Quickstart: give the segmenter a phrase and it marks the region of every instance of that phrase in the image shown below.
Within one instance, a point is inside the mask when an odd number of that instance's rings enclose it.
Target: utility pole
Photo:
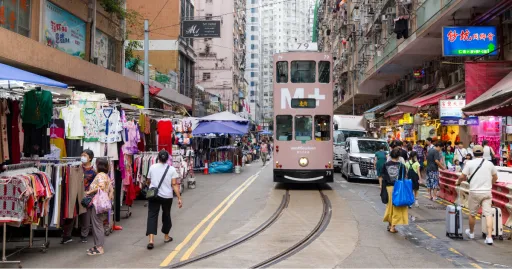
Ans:
[[[144,22],[144,108],[149,108],[149,23],[147,19]]]

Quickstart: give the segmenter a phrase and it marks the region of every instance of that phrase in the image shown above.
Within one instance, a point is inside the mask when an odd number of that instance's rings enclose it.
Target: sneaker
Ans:
[[[63,237],[60,243],[61,244],[66,244],[71,242],[74,240],[70,237]]]
[[[87,243],[88,242],[88,238],[86,237],[81,237],[81,242],[83,243]]]
[[[491,237],[486,237],[485,242],[487,245],[493,245],[493,238]]]
[[[414,204],[416,206],[414,207],[419,207],[419,203],[417,199]]]
[[[474,239],[475,237],[474,233],[470,233],[470,229],[466,229],[465,232],[465,233],[470,239]]]

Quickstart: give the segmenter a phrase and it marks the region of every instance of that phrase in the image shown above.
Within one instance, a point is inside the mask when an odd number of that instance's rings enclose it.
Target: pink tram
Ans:
[[[330,54],[315,52],[288,52],[275,54],[273,58],[275,77],[273,85],[274,131],[273,170],[274,182],[293,183],[318,183],[333,182],[333,156],[332,137],[333,103],[332,58]]]

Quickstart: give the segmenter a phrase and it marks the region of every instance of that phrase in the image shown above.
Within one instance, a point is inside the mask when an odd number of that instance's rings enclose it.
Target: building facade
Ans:
[[[35,0],[29,1],[16,0],[12,1],[0,1],[0,62],[57,80],[72,86],[77,90],[102,92],[112,97],[125,98],[138,97],[142,96],[141,86],[139,82],[123,76],[124,64],[123,38],[124,36],[123,17],[113,11],[109,12],[95,1],[61,0]]]
[[[263,119],[263,92],[260,83],[260,71],[259,73],[261,62],[261,23],[260,16],[261,10],[259,7],[260,0],[247,0],[247,18],[246,29],[247,41],[246,51],[247,49],[246,58],[246,68],[245,77],[249,85],[248,99],[249,110],[252,118],[258,125]]]
[[[293,50],[295,45],[302,43],[311,42],[312,34],[312,25],[311,14],[313,6],[310,0],[284,1],[259,0],[261,28],[260,45],[260,52],[259,56],[260,62],[259,74],[260,80],[259,86],[263,93],[263,117],[265,124],[269,124],[273,118],[272,106],[273,102],[273,54]]]
[[[246,20],[246,7],[245,0],[195,0],[195,15],[197,19],[206,20],[221,20],[221,38],[212,38],[196,39],[194,43],[194,48],[197,53],[196,66],[197,84],[204,88],[206,92],[211,93],[219,97],[219,101],[222,105],[222,109],[236,113],[245,111],[244,101],[247,94],[247,82],[244,76],[246,66],[245,61],[246,42],[245,38]]]

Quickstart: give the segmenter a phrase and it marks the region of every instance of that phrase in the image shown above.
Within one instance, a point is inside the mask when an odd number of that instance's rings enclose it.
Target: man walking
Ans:
[[[424,169],[424,165],[425,155],[423,145],[422,147],[421,142],[419,139],[416,144],[413,148],[413,152],[414,150],[417,154],[418,161],[420,165],[420,171],[423,171]]]
[[[461,181],[468,181],[469,185],[469,201],[468,206],[470,211],[469,222],[469,229],[466,229],[465,233],[470,239],[474,239],[474,229],[476,220],[475,218],[478,213],[479,208],[482,207],[482,214],[486,215],[487,229],[487,236],[485,240],[485,244],[492,245],[493,243],[492,232],[493,228],[492,207],[492,186],[497,180],[497,170],[493,163],[483,158],[484,151],[482,146],[477,145],[473,147],[473,152],[475,159],[468,161],[465,166],[459,179],[457,180],[456,185],[460,185]]]
[[[428,150],[427,157],[427,176],[426,185],[429,192],[429,196],[431,200],[437,200],[437,191],[439,184],[439,168],[446,169],[444,165],[441,160],[441,153],[442,143],[440,142],[435,143],[435,147]]]
[[[266,164],[268,151],[268,146],[265,140],[261,143],[260,149],[261,151],[261,156],[263,164],[263,166]]]

